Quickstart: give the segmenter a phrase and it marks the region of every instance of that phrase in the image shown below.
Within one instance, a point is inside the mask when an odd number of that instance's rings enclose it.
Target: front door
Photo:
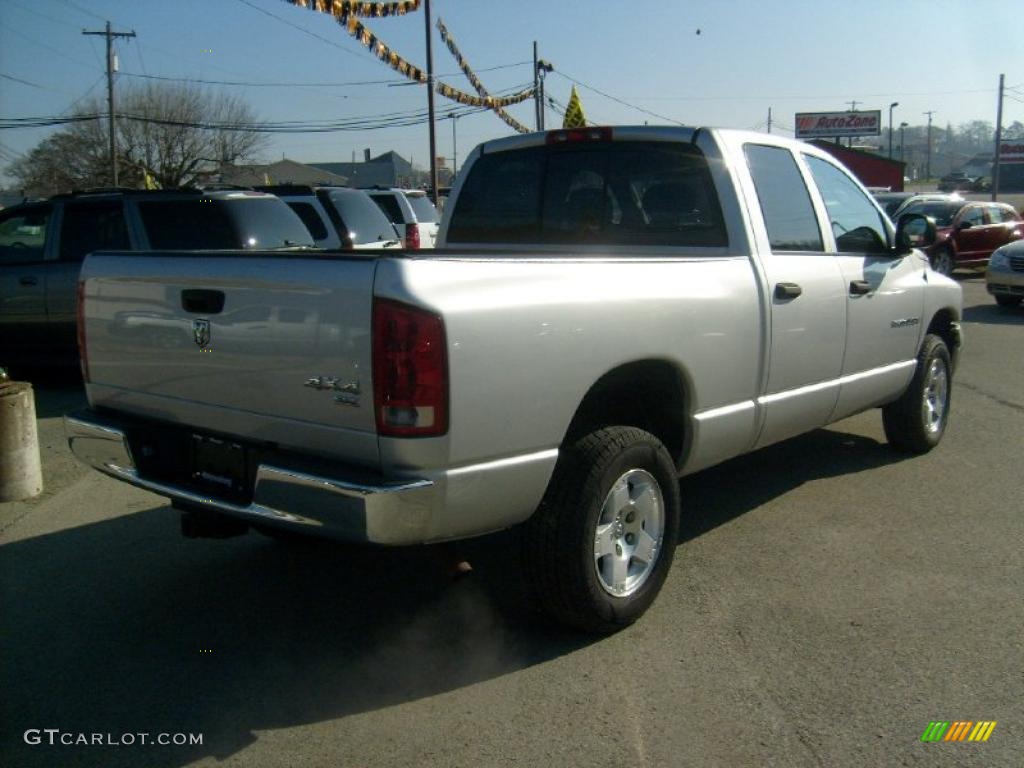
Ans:
[[[847,330],[839,399],[831,419],[835,420],[883,402],[904,389],[912,376],[922,330],[924,293],[927,274],[924,260],[915,253],[896,257],[890,248],[891,232],[878,208],[844,170],[829,161],[815,156],[803,155],[831,224],[830,247],[841,271],[847,305]]]

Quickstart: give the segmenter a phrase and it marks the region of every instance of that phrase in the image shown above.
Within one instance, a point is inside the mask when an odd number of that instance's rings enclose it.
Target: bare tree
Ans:
[[[143,186],[147,173],[164,189],[189,185],[223,165],[251,159],[266,146],[266,135],[243,129],[256,123],[255,114],[249,105],[236,97],[185,85],[148,84],[126,90],[119,100],[117,128],[120,181],[123,186]],[[39,195],[111,184],[105,120],[90,120],[72,124],[44,140],[8,170],[28,193]],[[76,116],[102,115],[106,107],[98,99],[81,107]]]

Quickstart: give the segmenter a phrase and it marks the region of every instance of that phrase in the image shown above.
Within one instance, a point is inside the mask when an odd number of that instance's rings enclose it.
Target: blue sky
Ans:
[[[940,127],[980,118],[994,123],[999,73],[1015,88],[1004,107],[1004,125],[1024,118],[1024,50],[1019,37],[1020,0],[903,0],[899,2],[805,0],[631,0],[432,0],[433,17],[442,17],[466,57],[492,93],[531,84],[532,41],[556,69],[548,78],[548,93],[564,104],[576,78],[588,120],[611,124],[667,122],[634,107],[683,123],[763,129],[770,106],[777,131],[787,133],[796,111],[843,110],[855,99],[859,109],[881,109],[886,121],[890,102],[899,101],[894,120],[923,125],[929,109]],[[118,41],[120,89],[142,80],[134,75],[270,83],[334,83],[402,79],[353,41],[329,16],[297,8],[281,0],[0,0],[0,75],[0,118],[63,114],[87,94],[105,98],[103,39],[80,34],[83,28],[99,29],[108,18],[117,30],[135,30],[138,38]],[[346,87],[214,86],[246,98],[261,120],[318,120],[377,115],[425,108],[424,87],[378,84]],[[368,147],[374,154],[393,149],[424,167],[428,161],[427,128],[423,125],[362,132],[271,136],[264,160],[341,161]],[[365,21],[379,37],[416,65],[426,64],[423,11],[403,17]],[[510,132],[495,115],[486,113],[457,120],[458,156],[462,157],[478,142]],[[29,150],[53,129],[0,130],[0,158]],[[442,80],[465,91],[473,91],[434,32],[434,63]],[[438,124],[438,154],[452,155],[452,120]],[[522,122],[533,125],[532,101],[509,109]],[[549,127],[559,119],[548,113]]]

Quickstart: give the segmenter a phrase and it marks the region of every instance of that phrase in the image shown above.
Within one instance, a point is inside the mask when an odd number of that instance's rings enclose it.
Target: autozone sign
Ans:
[[[1000,145],[1000,162],[1003,164],[1017,164],[1024,163],[1024,139],[1019,139],[1015,140],[1003,140]]]
[[[872,111],[805,113],[795,113],[795,138],[816,138],[862,136],[876,136],[881,134],[881,110]]]

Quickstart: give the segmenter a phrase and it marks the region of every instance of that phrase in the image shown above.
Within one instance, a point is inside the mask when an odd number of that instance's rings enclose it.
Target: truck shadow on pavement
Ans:
[[[963,311],[963,321],[970,323],[979,323],[997,325],[1024,325],[1024,305],[1013,308],[1000,307],[993,302],[992,304],[984,304],[965,307]]]
[[[228,758],[259,739],[258,731],[306,725],[414,701],[515,672],[577,650],[594,640],[530,622],[501,606],[486,566],[468,579],[451,582],[441,559],[433,549],[374,549],[332,543],[282,544],[255,534],[224,541],[181,539],[177,513],[163,505],[135,513],[10,543],[0,548],[0,645],[4,752],[10,765],[117,765],[182,766],[205,757]],[[687,513],[682,540],[696,537],[811,479],[863,470],[898,461],[899,455],[868,438],[824,429],[684,479],[683,492]],[[202,746],[32,746],[24,743],[25,730],[53,728],[72,734],[202,733]],[[331,747],[339,755],[351,754],[366,746],[342,742]]]

